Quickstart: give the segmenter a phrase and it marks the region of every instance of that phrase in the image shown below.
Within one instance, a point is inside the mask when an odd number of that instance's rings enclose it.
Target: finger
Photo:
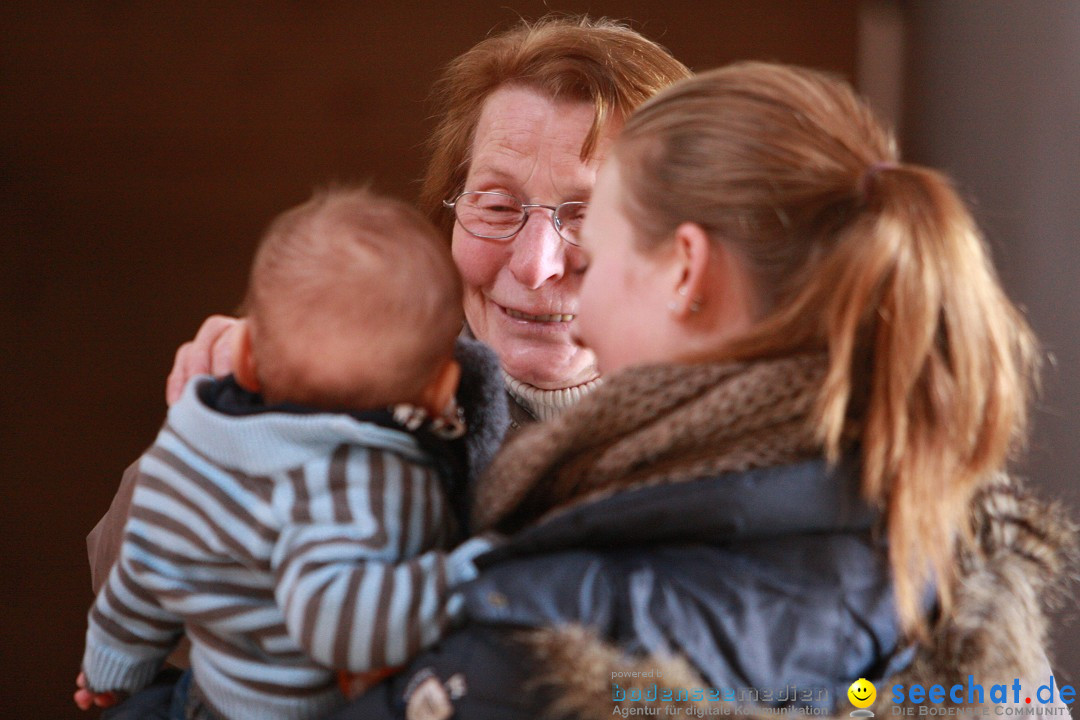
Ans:
[[[197,339],[181,346],[182,354],[178,351],[178,363],[184,376],[185,382],[195,375],[208,374],[210,370],[210,351],[211,345],[200,344]]]
[[[102,708],[106,708],[116,704],[117,700],[116,694],[111,692],[106,693],[99,693],[94,696],[94,705]]]
[[[211,373],[212,357],[216,343],[238,323],[238,319],[220,315],[212,315],[204,321],[192,340],[180,346],[175,356],[173,365],[166,382],[166,401],[170,405],[179,399],[185,385],[190,378],[196,375]],[[231,371],[231,364],[229,368],[224,374]],[[231,357],[231,347],[228,352]]]
[[[82,710],[89,710],[93,704],[93,694],[87,690],[81,689],[74,693],[73,699],[78,707]]]
[[[192,342],[196,348],[208,356],[213,346],[221,336],[233,328],[239,320],[235,318],[221,315],[212,315],[203,322]]]
[[[166,381],[166,402],[170,406],[179,399],[188,378],[189,357],[193,343],[189,342],[180,346],[176,353],[173,366]]]
[[[76,681],[77,687],[81,688],[85,688],[87,684],[85,674],[86,672],[80,671],[77,677]]]
[[[214,376],[221,377],[234,372],[234,349],[236,345],[238,335],[241,331],[244,322],[242,319],[233,322],[226,331],[219,335],[212,347],[210,352],[211,372]]]

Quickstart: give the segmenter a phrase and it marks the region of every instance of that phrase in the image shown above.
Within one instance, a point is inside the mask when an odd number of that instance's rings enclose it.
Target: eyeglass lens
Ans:
[[[478,192],[465,192],[457,198],[454,207],[457,219],[465,230],[479,237],[494,239],[506,239],[518,232],[527,220],[527,213],[520,200],[512,196],[500,193]],[[577,244],[580,230],[585,216],[586,204],[582,202],[567,202],[556,207],[553,217],[554,225],[561,237],[572,244]]]

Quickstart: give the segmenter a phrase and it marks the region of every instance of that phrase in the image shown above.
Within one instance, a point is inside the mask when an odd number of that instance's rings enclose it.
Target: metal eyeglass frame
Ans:
[[[586,201],[568,201],[555,206],[537,203],[525,203],[515,196],[503,192],[483,191],[463,191],[450,200],[442,200],[444,207],[452,210],[456,221],[465,231],[474,236],[482,239],[503,240],[511,238],[521,231],[528,221],[530,208],[540,208],[552,210],[551,221],[554,228],[561,239],[571,245],[578,247],[580,243],[563,235],[559,215],[559,210],[567,206],[588,206]],[[523,211],[522,220],[515,230],[508,234],[495,236],[478,234],[468,229],[461,221],[457,214],[456,205],[464,195],[482,195],[497,196],[512,199],[520,205]]]

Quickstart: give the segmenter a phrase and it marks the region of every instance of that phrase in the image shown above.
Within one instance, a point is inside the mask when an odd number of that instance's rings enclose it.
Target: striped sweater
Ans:
[[[83,667],[94,691],[136,690],[148,683],[183,631],[191,638],[194,679],[214,710],[225,719],[321,717],[343,701],[329,667],[357,672],[399,664],[440,638],[460,613],[460,597],[451,589],[476,576],[472,558],[490,547],[486,540],[474,539],[446,553],[453,522],[438,475],[412,435],[335,413],[294,414],[273,412],[237,417],[215,411],[199,395],[213,380],[200,378],[189,383],[154,443],[143,457],[119,559],[91,609]]]

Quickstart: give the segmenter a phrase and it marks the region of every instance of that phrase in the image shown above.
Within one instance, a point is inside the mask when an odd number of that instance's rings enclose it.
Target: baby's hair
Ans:
[[[325,409],[363,409],[416,400],[444,361],[452,356],[455,339],[462,327],[461,282],[447,246],[433,226],[414,208],[399,200],[380,195],[365,187],[335,187],[317,191],[311,199],[277,217],[267,229],[252,266],[245,306],[250,322],[256,374],[269,401],[298,403]]]

